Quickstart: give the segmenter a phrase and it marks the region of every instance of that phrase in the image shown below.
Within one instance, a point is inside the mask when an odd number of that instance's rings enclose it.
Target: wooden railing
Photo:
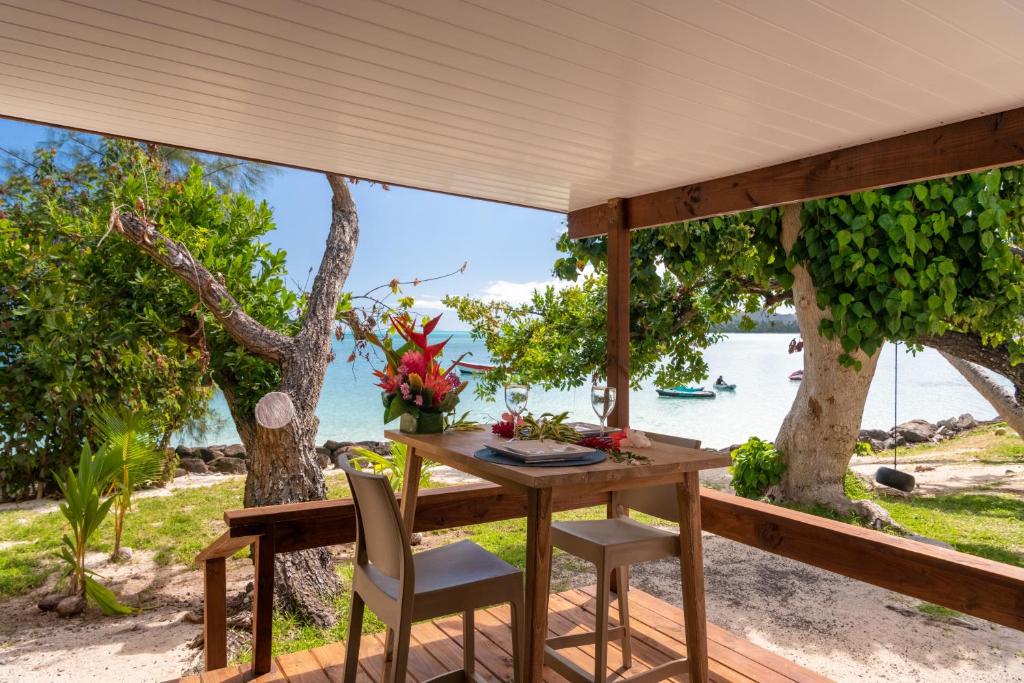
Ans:
[[[911,540],[702,488],[702,527],[708,532],[829,571],[1020,630],[1024,630],[1024,569]],[[205,566],[206,670],[226,666],[225,559],[250,543],[255,545],[256,571],[253,611],[253,664],[257,671],[270,669],[274,554],[355,541],[354,507],[349,499],[243,509],[224,513],[229,530],[196,557]],[[422,491],[417,502],[414,531],[431,531],[522,517],[526,514],[526,497],[491,483]],[[554,500],[555,511],[605,505],[607,496],[601,495]]]

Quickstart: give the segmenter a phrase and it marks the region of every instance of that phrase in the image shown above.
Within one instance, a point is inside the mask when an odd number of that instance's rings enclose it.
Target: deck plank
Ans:
[[[626,673],[621,670],[621,648],[618,642],[609,643],[608,664],[613,674],[636,675],[685,654],[685,641],[681,610],[637,589],[629,591],[633,633],[633,666]],[[830,680],[791,662],[713,624],[708,624],[710,680],[720,683],[826,683]],[[180,679],[180,683],[342,683],[346,650],[344,643],[332,644],[276,657],[273,671],[253,680],[250,665],[234,666]],[[461,668],[463,639],[461,615],[414,624],[407,680],[416,683],[446,672]],[[510,613],[507,604],[478,611],[475,619],[477,672],[485,678],[497,681],[510,681],[512,677]],[[549,636],[592,630],[594,624],[595,586],[550,595]],[[384,634],[365,634],[361,640],[358,682],[374,683],[382,678]],[[593,671],[594,645],[561,649],[568,659],[586,671]],[[546,667],[543,674],[545,683],[566,683],[563,677]],[[611,623],[617,623],[617,602],[610,603]]]
[[[289,683],[331,683],[319,661],[309,650],[304,650],[277,657],[277,662],[279,669],[285,676]]]
[[[675,609],[670,617],[666,617],[661,626],[655,627],[639,619],[637,602],[634,598],[635,591],[630,591],[631,624],[633,632],[634,653],[637,651],[637,643],[644,643],[653,648],[662,652],[665,660],[674,659],[686,656],[687,652],[683,635],[682,615],[680,610],[664,605],[663,609]],[[723,648],[714,639],[709,629],[708,647],[709,651],[709,680],[718,682],[739,683],[792,683],[786,679],[781,679],[768,669],[760,672],[761,676],[745,674],[728,656],[723,657]],[[594,591],[565,591],[563,598],[577,604],[586,614],[586,618],[592,619],[595,606]],[[617,621],[618,616],[617,604],[610,606],[611,617]]]
[[[830,679],[807,669],[779,655],[760,647],[721,627],[709,622],[708,628],[709,639],[742,657],[749,672],[742,672],[757,680],[769,680],[767,671],[787,680],[803,683],[828,683]],[[685,636],[681,624],[681,609],[670,605],[643,591],[631,592],[631,609],[635,603],[640,609],[641,621],[659,631],[685,644]],[[739,662],[736,658],[724,651],[718,650],[720,661]],[[588,587],[581,592],[593,596],[593,589]]]

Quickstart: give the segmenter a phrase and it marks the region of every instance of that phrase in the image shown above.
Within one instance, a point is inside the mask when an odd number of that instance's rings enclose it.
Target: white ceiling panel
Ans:
[[[868,0],[852,3],[841,0],[344,0],[0,0],[0,114],[14,117],[378,180],[395,184],[563,211],[755,168],[1024,104],[1024,14],[1019,3],[997,0]]]

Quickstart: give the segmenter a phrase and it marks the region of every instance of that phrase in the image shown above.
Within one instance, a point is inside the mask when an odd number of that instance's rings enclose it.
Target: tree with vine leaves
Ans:
[[[912,351],[927,345],[1009,377],[1020,391],[1024,386],[1021,339],[1024,268],[1018,246],[1024,238],[1022,168],[1006,168],[762,210],[632,232],[631,255],[631,360],[634,384],[651,377],[660,387],[706,378],[703,350],[721,337],[717,326],[739,314],[749,323],[751,314],[786,304],[795,306],[803,335],[804,380],[775,441],[787,463],[786,473],[773,494],[787,500],[825,503],[842,510],[853,508],[874,521],[887,522],[880,510],[846,500],[841,484],[853,449],[879,349],[885,341],[904,341]],[[577,284],[538,292],[525,307],[452,296],[448,301],[487,345],[500,369],[485,381],[500,384],[510,367],[523,380],[547,386],[577,386],[605,373],[605,238],[571,241],[564,235],[558,246],[566,254],[555,263],[554,274]],[[544,362],[549,353],[559,361]]]

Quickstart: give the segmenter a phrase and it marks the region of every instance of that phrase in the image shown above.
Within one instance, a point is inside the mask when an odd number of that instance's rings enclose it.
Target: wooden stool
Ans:
[[[608,640],[621,640],[623,670],[632,667],[628,596],[628,568],[629,564],[680,556],[680,538],[678,533],[666,531],[631,520],[624,515],[630,508],[669,521],[679,522],[678,500],[675,486],[669,485],[613,492],[611,500],[614,517],[609,519],[563,522],[552,522],[551,545],[592,563],[596,566],[597,580],[596,631],[550,638],[546,641],[545,652],[546,663],[570,681],[581,683],[606,681]],[[595,643],[595,669],[592,679],[556,650]],[[618,680],[650,682],[688,673],[687,659],[681,658],[660,665],[640,675]],[[612,570],[618,570],[619,624],[609,629],[609,602]],[[700,442],[690,439],[659,437],[689,448],[700,448]]]

